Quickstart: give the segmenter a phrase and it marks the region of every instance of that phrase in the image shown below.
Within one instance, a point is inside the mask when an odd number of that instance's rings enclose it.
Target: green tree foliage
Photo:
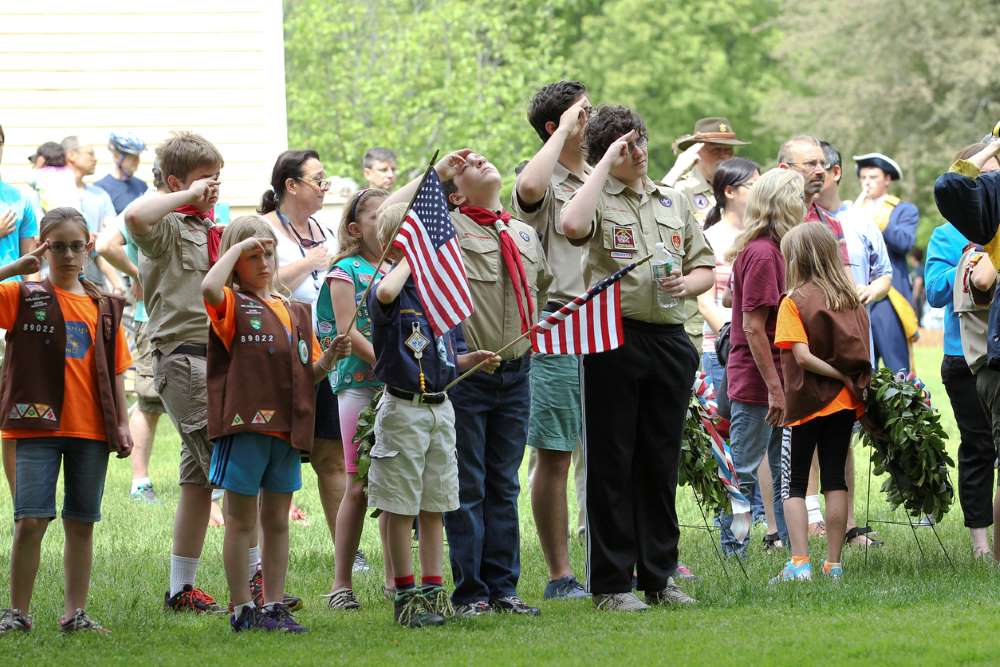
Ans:
[[[650,134],[650,172],[655,179],[663,175],[673,163],[672,141],[690,132],[697,118],[717,115],[727,117],[743,138],[749,137],[753,144],[740,150],[740,154],[760,160],[772,160],[777,148],[770,136],[757,132],[755,114],[768,90],[778,86],[777,71],[769,53],[779,45],[774,20],[780,6],[779,0],[732,0],[726,3],[707,3],[689,0],[666,2],[654,0],[615,0],[603,3],[600,12],[583,18],[582,38],[587,47],[575,50],[571,62],[591,88],[598,91],[597,101],[630,105],[642,114]]]
[[[286,79],[290,145],[319,149],[329,172],[360,179],[360,159],[366,147],[380,145],[396,149],[405,175],[419,170],[437,147],[444,150],[469,146],[489,156],[510,180],[515,165],[538,150],[538,139],[526,121],[526,106],[539,86],[564,77],[584,80],[595,103],[606,101],[633,105],[646,119],[651,138],[651,175],[658,178],[674,161],[669,145],[679,135],[689,131],[698,116],[727,115],[743,134],[753,135],[753,113],[772,78],[768,57],[777,35],[768,22],[776,12],[778,0],[739,0],[709,7],[693,0],[664,3],[653,0],[511,0],[505,3],[453,0],[374,0],[364,3],[322,0],[285,0]],[[749,155],[774,153],[770,142],[756,138]]]
[[[775,53],[784,83],[765,98],[759,117],[766,133],[779,139],[803,132],[815,133],[837,146],[845,156],[845,175],[842,196],[853,199],[859,190],[849,155],[877,151],[894,156],[904,169],[905,180],[897,187],[899,196],[918,202],[923,218],[917,245],[924,245],[934,224],[941,222],[933,202],[933,179],[948,167],[954,154],[964,146],[980,139],[1000,116],[1000,23],[995,0],[943,0],[936,2],[914,2],[907,0],[846,0],[836,3],[787,3],[778,23],[785,37]]]

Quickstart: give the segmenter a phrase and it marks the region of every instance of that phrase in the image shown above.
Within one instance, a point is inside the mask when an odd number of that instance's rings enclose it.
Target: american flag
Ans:
[[[441,182],[435,170],[431,167],[404,219],[394,245],[403,251],[411,269],[419,297],[431,326],[436,335],[441,336],[471,315],[473,311],[472,300],[458,242],[450,216]]]
[[[620,295],[620,279],[636,267],[637,263],[631,263],[611,276],[597,283],[586,292],[539,322],[531,331],[532,348],[537,352],[552,354],[590,354],[614,350],[624,342],[621,320]]]

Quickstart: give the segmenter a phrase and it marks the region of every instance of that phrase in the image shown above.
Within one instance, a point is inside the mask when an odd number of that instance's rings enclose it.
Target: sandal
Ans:
[[[855,546],[866,546],[863,540],[867,540],[867,546],[874,547],[882,546],[883,542],[872,538],[868,534],[875,534],[871,527],[867,526],[859,527],[856,526],[846,531],[845,536],[845,544]]]
[[[763,538],[763,548],[765,552],[784,548],[777,532],[768,534]]]

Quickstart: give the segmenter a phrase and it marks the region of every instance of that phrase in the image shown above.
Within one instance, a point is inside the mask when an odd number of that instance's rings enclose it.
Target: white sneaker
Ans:
[[[649,606],[644,603],[632,592],[625,593],[605,594],[595,594],[592,596],[596,609],[603,611],[634,612],[640,612],[649,609]]]

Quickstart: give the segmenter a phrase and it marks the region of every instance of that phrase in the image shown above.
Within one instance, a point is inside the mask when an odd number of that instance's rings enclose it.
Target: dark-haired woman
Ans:
[[[312,304],[315,328],[315,304],[336,248],[336,234],[311,217],[322,208],[330,183],[317,152],[313,150],[289,150],[279,155],[273,168],[269,189],[264,193],[258,212],[274,227],[277,239],[278,279],[291,291],[293,299]],[[336,518],[345,487],[345,476],[337,404],[328,382],[325,378],[317,387],[315,441],[309,460],[317,476],[321,502],[332,539],[335,532]],[[303,518],[301,511],[293,507],[293,511]]]

